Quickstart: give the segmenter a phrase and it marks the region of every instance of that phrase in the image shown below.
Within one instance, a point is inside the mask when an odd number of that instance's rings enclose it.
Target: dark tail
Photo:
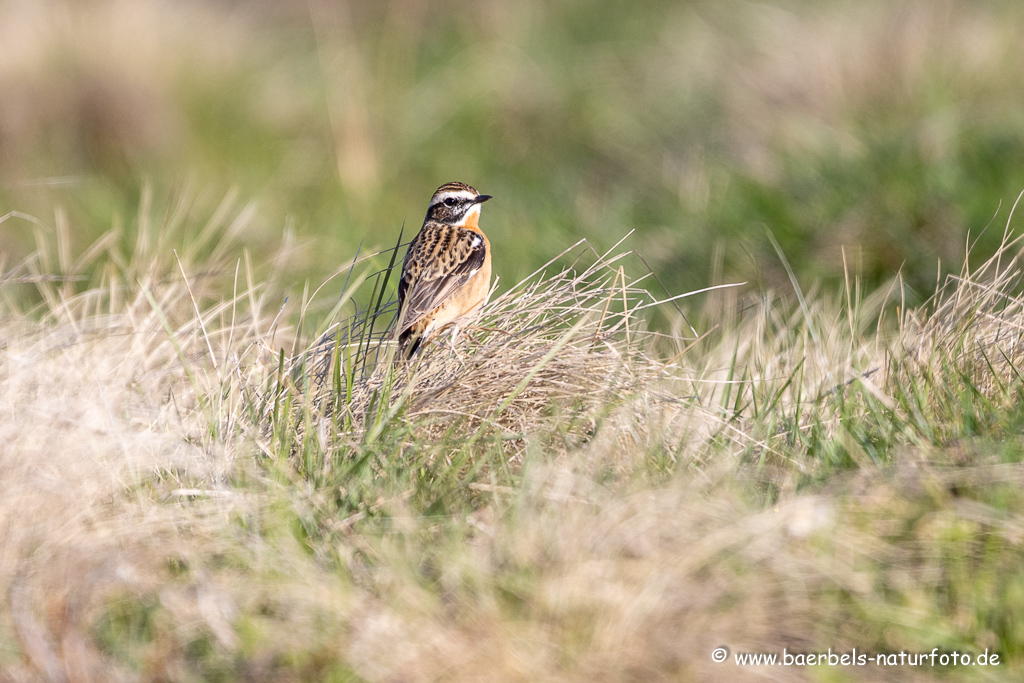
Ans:
[[[402,332],[398,338],[398,353],[395,358],[407,361],[416,355],[420,348],[423,341],[422,332],[411,328]]]

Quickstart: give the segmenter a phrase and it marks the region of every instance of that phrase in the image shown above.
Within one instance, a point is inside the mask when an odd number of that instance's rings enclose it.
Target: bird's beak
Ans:
[[[492,198],[492,195],[479,195],[474,199],[474,203],[481,204]]]

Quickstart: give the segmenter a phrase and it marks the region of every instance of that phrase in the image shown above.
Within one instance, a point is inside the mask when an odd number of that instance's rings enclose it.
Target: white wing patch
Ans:
[[[474,235],[471,244],[472,248],[478,248],[482,242],[482,238],[478,235]],[[475,272],[477,271],[472,271]]]

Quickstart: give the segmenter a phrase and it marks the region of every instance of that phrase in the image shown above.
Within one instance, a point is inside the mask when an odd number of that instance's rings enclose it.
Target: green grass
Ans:
[[[152,4],[79,9],[81,32],[61,24],[47,4],[10,19],[33,50],[3,69],[8,95],[0,108],[5,154],[0,169],[0,207],[48,217],[58,205],[69,214],[75,249],[82,249],[116,221],[130,229],[143,182],[152,184],[155,216],[184,196],[209,213],[231,188],[259,202],[261,212],[241,237],[258,258],[272,253],[284,229],[314,243],[287,272],[294,280],[322,281],[371,234],[376,247],[391,243],[401,224],[418,225],[430,192],[442,182],[460,178],[496,196],[483,221],[500,255],[495,270],[508,282],[517,281],[582,234],[604,249],[635,227],[644,252],[673,292],[703,287],[711,277],[780,286],[786,281],[761,226],[773,231],[801,276],[838,285],[844,248],[860,261],[866,287],[882,286],[899,270],[918,304],[933,290],[939,260],[951,266],[1024,184],[1018,163],[1022,125],[1020,94],[1005,84],[1021,69],[1015,50],[1019,6],[1005,2],[949,2],[934,11],[912,2],[791,2],[768,4],[696,2],[647,4],[643,12],[626,12],[612,3],[450,3],[428,7],[407,1],[347,9],[286,3],[265,16],[213,8],[165,8]],[[13,228],[5,237],[5,249],[18,259],[34,249],[31,233]],[[984,234],[973,254],[983,261],[998,247],[998,235]],[[119,52],[135,53],[130,67]]]
[[[66,8],[56,1],[0,8],[0,571],[0,673],[13,680],[334,681],[443,680],[1018,680],[1024,672],[1024,376],[1020,251],[1009,209],[1023,186],[1016,2],[653,2],[642,10],[612,2],[282,3],[260,8],[132,2]],[[386,333],[394,307],[395,267],[436,185],[459,178],[496,197],[484,216],[499,285],[471,331],[429,346],[415,364],[392,366]],[[999,666],[745,669],[709,657],[722,644],[734,652],[998,652]]]
[[[434,342],[414,365],[392,365],[385,336],[389,295],[372,261],[395,263],[391,250],[354,265],[342,303],[314,288],[288,304],[240,258],[235,269],[216,237],[209,247],[220,262],[168,250],[188,227],[176,238],[155,232],[129,258],[98,250],[90,268],[104,276],[83,293],[49,280],[36,281],[45,309],[5,311],[5,383],[4,540],[10,610],[0,622],[0,665],[19,676],[42,671],[112,671],[123,677],[182,680],[358,680],[498,677],[506,679],[587,678],[701,679],[727,669],[731,678],[766,673],[711,662],[710,651],[721,644],[733,651],[998,652],[998,669],[953,667],[911,672],[926,680],[1011,680],[1021,672],[1024,568],[1021,546],[1021,394],[1017,242],[1008,242],[992,261],[950,280],[922,307],[904,308],[899,288],[866,293],[853,276],[840,296],[801,292],[801,302],[719,288],[691,318],[700,340],[671,307],[645,291],[642,261],[623,248],[601,256],[582,243],[488,304],[474,329],[451,345]],[[885,671],[831,670],[838,680],[883,680]],[[370,302],[355,318],[381,317],[373,335],[347,312],[354,300]],[[654,308],[675,323],[670,335],[648,327]],[[303,321],[329,304],[333,316],[309,328]],[[47,426],[24,428],[31,415]]]

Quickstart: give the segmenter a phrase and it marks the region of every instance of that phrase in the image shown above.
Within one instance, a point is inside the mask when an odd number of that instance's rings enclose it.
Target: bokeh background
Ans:
[[[931,293],[939,270],[958,270],[970,238],[980,259],[998,244],[1009,208],[1024,185],[1024,6],[1011,0],[661,1],[329,1],[4,0],[0,9],[0,212],[20,211],[52,224],[55,206],[66,214],[74,249],[84,249],[113,225],[130,245],[145,186],[156,217],[184,201],[195,216],[212,216],[225,199],[256,208],[239,239],[259,258],[278,246],[286,232],[297,240],[294,278],[321,279],[363,247],[391,247],[403,224],[417,229],[432,190],[443,182],[459,178],[494,196],[483,221],[496,249],[495,269],[506,287],[581,237],[605,249],[635,228],[632,243],[670,288],[680,292],[718,281],[744,280],[771,287],[790,287],[766,231],[772,232],[802,280],[842,279],[844,262],[869,285],[882,285],[901,272],[914,297]],[[10,263],[36,248],[31,228],[10,219],[0,226],[0,248]]]
[[[391,0],[0,0],[0,604],[0,681],[737,681],[1024,681],[1024,391],[1017,247],[920,308],[942,274],[995,252],[1024,177],[1024,4],[1018,0],[694,1]],[[617,273],[571,286],[548,281],[493,310],[466,358],[445,352],[416,401],[339,371],[327,402],[311,398],[298,352],[348,307],[339,277],[311,292],[357,253],[390,248],[418,227],[433,189],[458,178],[496,197],[483,214],[502,290],[583,237],[602,252],[627,235],[672,294],[726,281],[750,284],[681,301],[701,340],[668,311],[656,343],[643,324],[617,323]],[[719,645],[742,651],[1000,652],[1002,668],[747,669],[709,659]],[[797,306],[787,262],[807,295]],[[623,259],[630,279],[643,276],[636,259]],[[601,318],[579,315],[603,298]]]

